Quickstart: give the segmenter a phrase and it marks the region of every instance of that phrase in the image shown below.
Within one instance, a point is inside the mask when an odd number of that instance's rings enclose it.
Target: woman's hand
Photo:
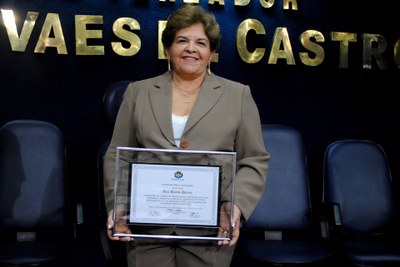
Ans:
[[[107,226],[107,235],[109,239],[119,241],[132,241],[135,239],[131,237],[117,237],[112,235],[113,229],[114,227],[114,232],[131,234],[129,227],[126,222],[126,219],[123,218],[123,216],[122,212],[117,213],[116,220],[114,224],[113,217],[113,210],[112,210],[108,213]]]
[[[221,206],[220,215],[220,227],[218,233],[218,237],[228,237],[231,228],[232,226],[232,233],[231,240],[222,240],[218,241],[218,245],[227,245],[231,246],[236,244],[238,240],[240,232],[240,224],[241,212],[238,206],[234,205],[233,208],[233,218],[231,223],[231,202],[223,202]]]

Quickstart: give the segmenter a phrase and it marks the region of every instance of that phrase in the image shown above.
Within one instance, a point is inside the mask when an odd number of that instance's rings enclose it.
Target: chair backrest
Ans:
[[[74,246],[76,229],[72,221],[68,192],[68,186],[66,172],[66,154],[63,134],[56,126],[48,122],[36,120],[15,120],[4,124],[0,129],[0,263],[9,266],[25,265],[36,266],[54,261],[59,263],[71,255],[71,250]]]
[[[301,134],[295,129],[288,126],[267,124],[262,126],[263,135],[266,148],[270,154],[269,168],[265,190],[261,199],[257,205],[253,213],[244,225],[247,228],[255,228],[275,230],[297,230],[309,228],[312,222],[311,201],[310,196],[307,164],[305,151]]]
[[[57,127],[48,122],[32,120],[16,120],[4,124],[0,129],[0,224],[2,229],[15,229],[27,231],[35,231],[39,229],[54,230],[61,229],[65,226],[66,204],[65,149],[63,135]]]
[[[382,147],[376,143],[368,140],[341,140],[333,143],[328,146],[325,153],[324,162],[323,202],[327,205],[336,205],[340,218],[340,227],[343,231],[363,233],[370,232],[383,232],[388,230],[395,215],[395,213],[390,170],[387,158]]]
[[[118,112],[120,106],[123,98],[123,96],[128,85],[131,81],[125,80],[124,81],[120,81],[112,83],[107,89],[103,97],[102,107],[103,109],[104,118],[106,122],[108,127],[113,128]]]

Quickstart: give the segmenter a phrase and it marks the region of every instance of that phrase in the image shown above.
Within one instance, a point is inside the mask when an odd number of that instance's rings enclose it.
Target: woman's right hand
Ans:
[[[135,239],[132,237],[123,237],[113,236],[112,234],[114,228],[114,232],[121,233],[131,234],[131,232],[128,225],[126,221],[127,220],[123,218],[122,214],[118,214],[117,212],[116,220],[114,223],[113,216],[113,210],[109,210],[111,211],[108,213],[107,224],[107,235],[109,239],[119,241],[132,241]]]

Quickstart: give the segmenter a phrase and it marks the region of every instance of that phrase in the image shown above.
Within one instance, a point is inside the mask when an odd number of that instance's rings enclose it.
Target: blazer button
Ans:
[[[181,142],[181,148],[187,148],[188,146],[188,141],[184,140],[182,141]]]

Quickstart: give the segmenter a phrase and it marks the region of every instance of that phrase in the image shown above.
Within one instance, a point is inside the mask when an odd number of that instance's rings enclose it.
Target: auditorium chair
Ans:
[[[0,266],[63,266],[73,254],[77,244],[76,236],[77,222],[74,215],[75,207],[69,197],[69,191],[66,170],[66,152],[63,135],[59,128],[48,122],[36,120],[16,120],[5,123],[0,129]]]
[[[330,144],[325,151],[324,164],[323,201],[328,220],[329,230],[329,238],[335,242],[337,249],[340,253],[344,266],[400,266],[400,255],[399,214],[398,203],[395,202],[390,168],[385,152],[381,146],[371,140],[340,140]]]
[[[322,237],[318,218],[313,213],[311,201],[308,172],[305,150],[300,132],[289,126],[269,124],[264,124],[262,129],[265,145],[270,155],[269,168],[264,192],[261,199],[249,219],[243,223],[240,239],[238,245],[238,251],[243,257],[248,266],[291,266],[296,265],[311,266],[316,265],[320,266],[332,260],[334,252],[330,245]]]

